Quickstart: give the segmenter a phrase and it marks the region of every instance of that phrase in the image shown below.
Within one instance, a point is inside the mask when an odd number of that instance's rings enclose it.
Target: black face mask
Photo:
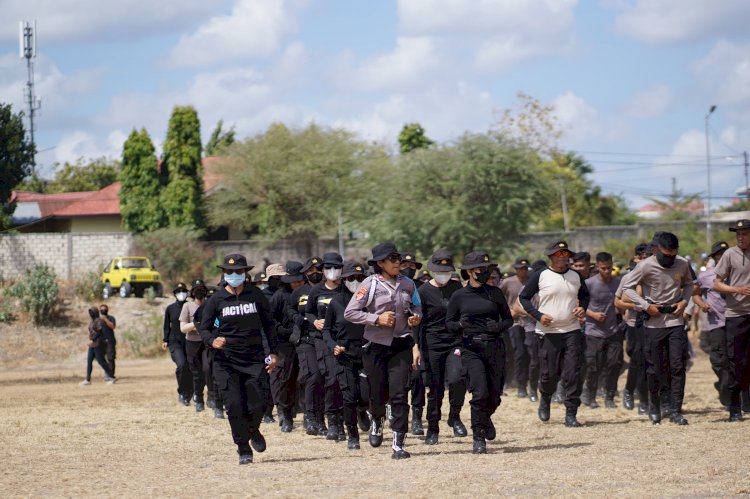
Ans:
[[[410,268],[405,268],[400,271],[401,274],[409,278],[409,279],[413,279],[416,273],[416,269]]]
[[[486,271],[481,271],[476,273],[474,277],[479,284],[486,284],[491,276],[492,273],[491,270],[484,270]]]
[[[269,289],[276,290],[279,286],[281,282],[280,277],[270,277],[268,281],[268,285]]]
[[[199,300],[203,300],[206,296],[207,292],[205,290],[201,289],[198,289],[193,292],[194,299],[195,298]]]
[[[676,259],[676,255],[670,256],[664,254],[660,251],[655,251],[655,255],[658,262],[662,267],[668,268],[672,267]]]
[[[108,310],[100,310],[100,315],[105,317],[108,316]]]
[[[307,277],[309,283],[313,284],[317,284],[321,282],[323,277],[323,274],[319,272],[314,272],[316,273],[309,274]]]

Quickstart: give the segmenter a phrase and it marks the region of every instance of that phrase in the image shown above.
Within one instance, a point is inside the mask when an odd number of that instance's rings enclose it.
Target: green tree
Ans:
[[[169,225],[176,226],[191,226],[199,229],[204,227],[204,218],[202,205],[203,187],[203,175],[201,162],[202,154],[202,146],[200,132],[200,123],[197,112],[192,106],[175,106],[169,121],[166,140],[164,144],[163,161],[163,167],[168,175],[168,182],[161,194],[161,201],[165,211]]]
[[[119,177],[121,182],[120,199],[120,208],[124,226],[129,230],[136,233],[158,229],[166,224],[166,217],[161,202],[160,195],[162,189],[154,146],[147,131],[143,129],[139,132],[133,129],[123,147],[122,165]]]
[[[219,120],[216,127],[212,133],[210,138],[205,147],[205,156],[212,156],[219,154],[230,146],[235,143],[235,129],[233,125],[229,130],[223,131],[223,120]]]
[[[33,145],[26,138],[22,112],[15,115],[12,111],[11,105],[0,103],[0,231],[10,227],[11,217],[15,210],[15,203],[10,202],[12,190],[31,173],[34,152]]]
[[[207,249],[201,239],[203,232],[190,227],[166,227],[142,233],[135,238],[135,246],[149,257],[154,265],[162,275],[166,287],[165,291],[169,292],[172,288],[167,287],[173,283],[181,280],[187,282],[197,276],[202,277],[205,262],[213,257],[212,253],[207,253]]]
[[[434,141],[427,137],[423,128],[419,123],[410,123],[404,125],[399,135],[398,139],[400,146],[400,153],[405,154],[418,149],[427,148],[434,144]]]
[[[99,190],[113,183],[117,180],[121,162],[104,157],[100,157],[86,161],[81,157],[74,163],[65,163],[61,168],[57,170],[54,177],[47,186],[47,193],[57,193]]]
[[[687,220],[696,219],[699,215],[690,210],[693,204],[699,202],[701,198],[700,194],[685,194],[681,189],[673,189],[672,193],[664,199],[654,198],[647,198],[659,208],[663,212],[659,219],[668,220]]]
[[[357,209],[360,227],[368,232],[373,241],[392,240],[402,247],[426,256],[438,247],[452,248],[457,257],[475,249],[484,249],[497,255],[512,250],[512,238],[527,229],[534,213],[545,208],[539,203],[545,188],[541,176],[541,161],[535,153],[519,143],[496,134],[465,134],[453,144],[443,144],[402,156],[398,162],[382,165],[379,171],[369,173],[370,197],[359,198]]]
[[[15,190],[19,191],[41,193],[45,193],[47,192],[50,181],[41,177],[35,172],[33,173],[16,186]]]
[[[337,209],[341,208],[345,218],[349,217],[354,198],[369,194],[361,179],[361,171],[367,168],[368,162],[387,158],[381,148],[357,141],[348,131],[323,128],[312,124],[303,129],[293,130],[281,124],[274,124],[264,133],[235,144],[230,150],[221,172],[232,179],[225,190],[209,199],[209,221],[212,226],[231,226],[270,240],[296,237],[310,241],[319,236],[335,236],[337,229]]]

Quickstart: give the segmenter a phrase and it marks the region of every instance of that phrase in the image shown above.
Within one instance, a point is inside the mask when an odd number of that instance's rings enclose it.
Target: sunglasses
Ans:
[[[570,252],[566,250],[559,250],[554,253],[550,256],[559,257],[565,257],[570,255]]]
[[[229,275],[233,274],[242,275],[246,273],[246,271],[241,269],[237,270],[228,270],[228,269],[224,271],[224,272]]]
[[[359,274],[355,274],[347,277],[344,279],[346,282],[350,282],[359,281],[364,279],[364,275]]]
[[[394,263],[401,262],[402,260],[401,256],[397,254],[391,254],[393,255],[389,255],[386,259],[391,262]]]

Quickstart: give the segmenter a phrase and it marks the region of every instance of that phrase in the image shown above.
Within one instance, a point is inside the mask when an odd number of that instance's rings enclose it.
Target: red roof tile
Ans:
[[[21,203],[37,203],[41,217],[47,217],[54,214],[70,205],[97,193],[97,191],[72,192],[55,194],[45,194],[30,192],[25,192],[15,191],[10,199]]]
[[[60,217],[71,217],[101,215],[119,215],[120,211],[119,202],[120,182],[116,182],[98,191],[92,193],[88,196],[54,212],[53,216]]]

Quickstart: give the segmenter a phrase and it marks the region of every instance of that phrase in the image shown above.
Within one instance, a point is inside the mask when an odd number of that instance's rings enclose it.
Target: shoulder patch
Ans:
[[[366,287],[362,287],[356,292],[355,297],[356,301],[360,301],[365,297],[368,292],[368,290]]]

